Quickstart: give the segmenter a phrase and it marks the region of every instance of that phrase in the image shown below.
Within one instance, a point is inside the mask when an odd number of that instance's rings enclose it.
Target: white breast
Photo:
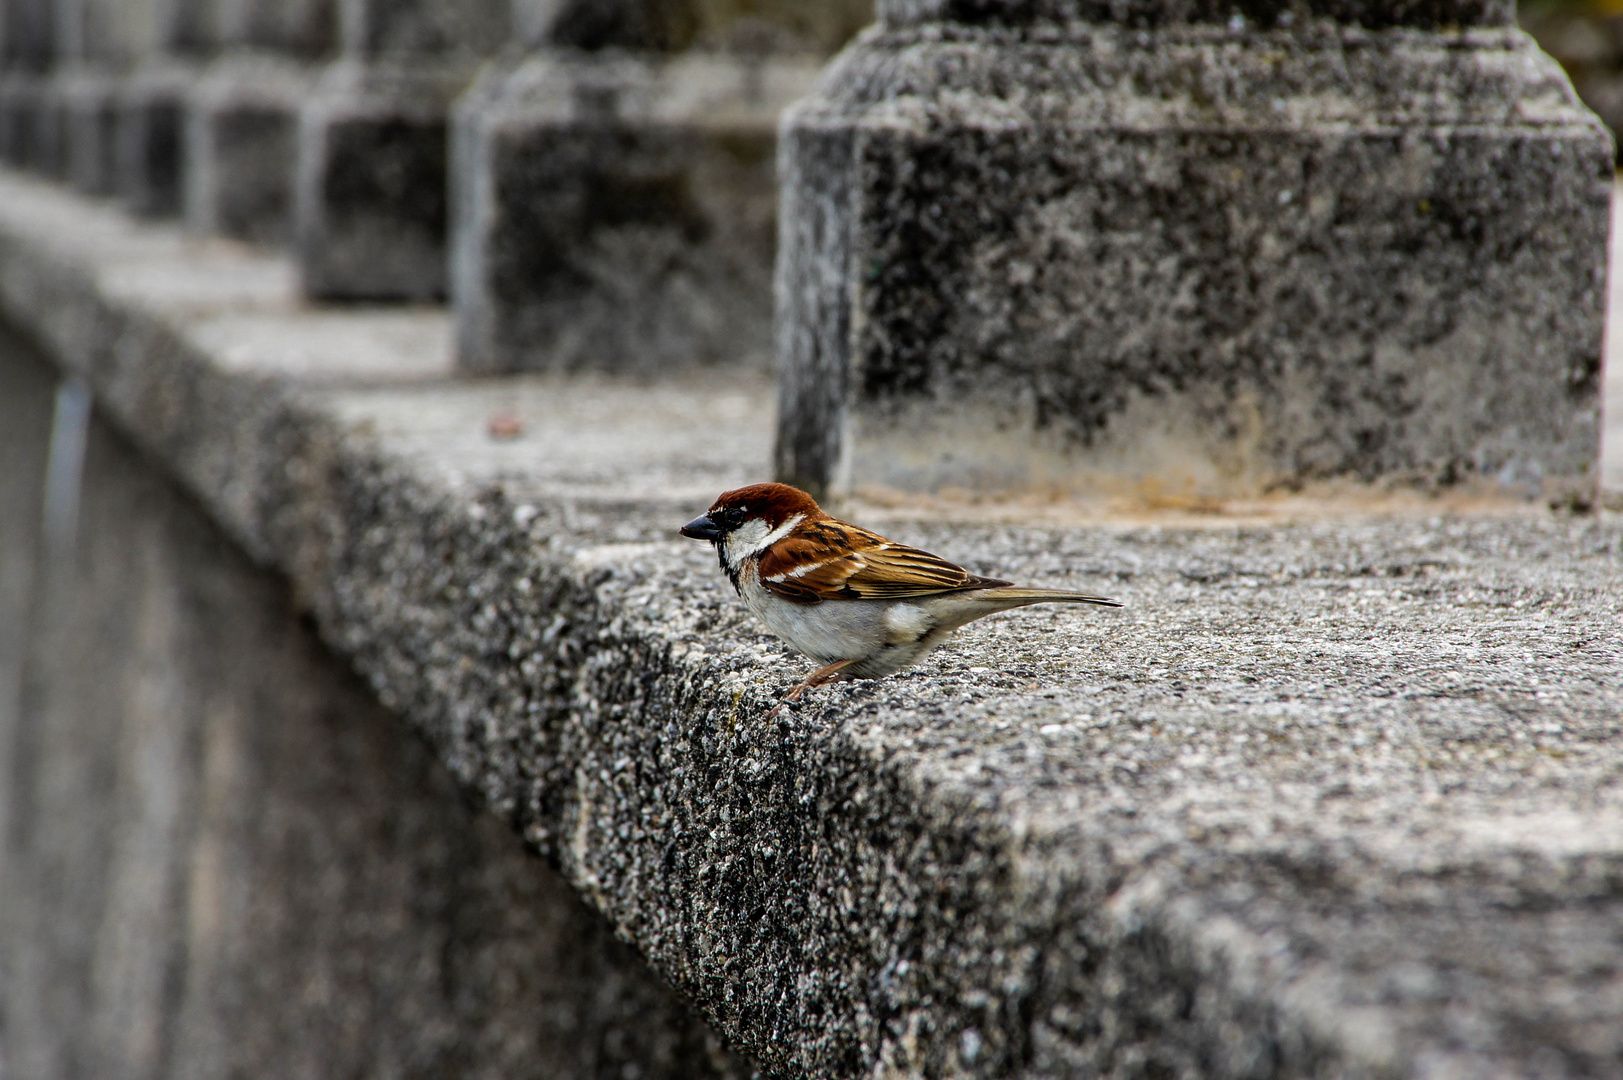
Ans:
[[[847,670],[855,677],[869,678],[889,674],[918,660],[946,635],[932,635],[938,621],[924,608],[902,600],[830,600],[817,604],[798,604],[778,597],[760,584],[754,559],[742,568],[738,583],[746,606],[773,632],[796,649],[823,665],[845,659],[860,661]]]

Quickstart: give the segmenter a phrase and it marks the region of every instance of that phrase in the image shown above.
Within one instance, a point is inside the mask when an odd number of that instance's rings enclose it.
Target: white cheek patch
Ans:
[[[805,516],[795,515],[776,528],[769,530],[765,522],[757,518],[748,520],[726,536],[723,548],[729,565],[735,567],[751,556],[760,553],[773,544],[787,536]]]

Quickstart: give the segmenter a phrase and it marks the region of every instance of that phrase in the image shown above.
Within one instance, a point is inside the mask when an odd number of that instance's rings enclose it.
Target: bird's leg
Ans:
[[[786,703],[797,701],[804,690],[825,684],[836,679],[845,668],[854,663],[855,659],[843,659],[817,669],[796,686],[767,714],[768,720],[776,715]]]

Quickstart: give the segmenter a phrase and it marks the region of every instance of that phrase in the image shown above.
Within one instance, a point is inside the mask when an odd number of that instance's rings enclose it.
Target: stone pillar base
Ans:
[[[50,76],[27,72],[14,72],[0,80],[0,141],[8,162],[47,176],[64,175],[66,162],[64,112],[57,82]]]
[[[314,84],[312,74],[306,67],[272,56],[244,55],[225,57],[211,65],[194,86],[188,101],[185,141],[187,161],[184,211],[188,224],[197,231],[277,244],[286,242],[291,236],[292,200],[298,110]]]
[[[1242,495],[1334,476],[1446,483],[1477,476],[1527,492],[1594,485],[1611,140],[1550,59],[1514,28],[1372,30],[1283,19],[1275,29],[1190,24],[1149,31],[1071,22],[1019,27],[896,21],[859,39],[785,121],[783,233],[779,268],[780,476],[812,489],[1159,489]]]
[[[68,70],[59,74],[57,82],[63,113],[66,176],[71,185],[85,195],[111,195],[116,187],[115,149],[117,138],[117,99],[119,80],[109,73],[90,68]]]
[[[331,65],[301,112],[296,197],[296,248],[305,288],[311,296],[339,299],[433,299],[446,293],[447,171],[447,117],[453,97],[469,81],[466,67],[436,66],[433,61],[376,63],[348,60]]]
[[[115,151],[117,192],[131,212],[149,216],[177,216],[183,208],[185,120],[188,88],[198,75],[193,67],[168,61],[139,70],[123,83],[119,91],[117,141]]]
[[[0,160],[18,167],[27,166],[39,113],[42,77],[30,72],[12,71],[0,76]]]
[[[774,247],[776,118],[783,107],[814,85],[816,66],[775,59],[752,64],[717,55],[686,55],[666,61],[556,52],[537,57],[514,69],[490,74],[461,100],[453,116],[453,277],[460,365],[474,371],[586,368],[648,372],[676,365],[738,361],[765,365],[770,343],[770,277]]]

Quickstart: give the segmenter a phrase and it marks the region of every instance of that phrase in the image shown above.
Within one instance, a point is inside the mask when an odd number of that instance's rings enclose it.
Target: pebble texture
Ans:
[[[1397,27],[1422,28],[1516,25],[1514,0],[1402,0],[1266,0],[1236,4],[1215,3],[1210,0],[878,0],[879,18],[893,26],[943,21],[1004,28],[1018,28],[1060,23],[1113,23],[1144,29],[1180,24],[1229,23],[1237,16],[1244,22],[1265,27],[1288,26],[1310,20],[1329,20],[1376,30]]]
[[[889,4],[885,22],[850,46],[785,120],[777,349],[783,382],[776,472],[815,490],[1053,487],[1076,492],[1154,483],[1217,495],[1270,490],[1334,476],[1446,485],[1478,476],[1512,489],[1593,496],[1611,141],[1554,64],[1521,32],[1492,25],[1432,32],[1407,26],[1412,21],[1503,23],[1500,4],[1455,21],[1442,6],[1393,7],[1403,25],[1382,30],[1308,18],[1214,23],[1192,5],[1123,5],[1122,24],[1066,21],[1104,16],[1092,4],[948,3]]]
[[[444,345],[379,315],[318,316],[290,303],[285,266],[237,252],[204,250],[8,176],[0,178],[0,303],[66,365],[91,377],[106,413],[179,478],[251,553],[285,570],[325,636],[426,737],[457,782],[515,828],[737,1048],[781,1076],[1614,1076],[1623,1057],[1620,964],[1623,534],[1615,517],[1566,517],[1515,504],[1491,513],[1189,524],[957,525],[871,509],[862,520],[991,574],[1118,595],[1121,612],[1027,611],[982,621],[919,667],[893,679],[830,688],[769,722],[769,706],[807,667],[750,622],[704,549],[670,532],[717,490],[764,471],[769,437],[764,388],[734,379],[731,403],[696,413],[715,387],[554,378],[460,385],[434,376]],[[495,409],[515,415],[491,439]]]

